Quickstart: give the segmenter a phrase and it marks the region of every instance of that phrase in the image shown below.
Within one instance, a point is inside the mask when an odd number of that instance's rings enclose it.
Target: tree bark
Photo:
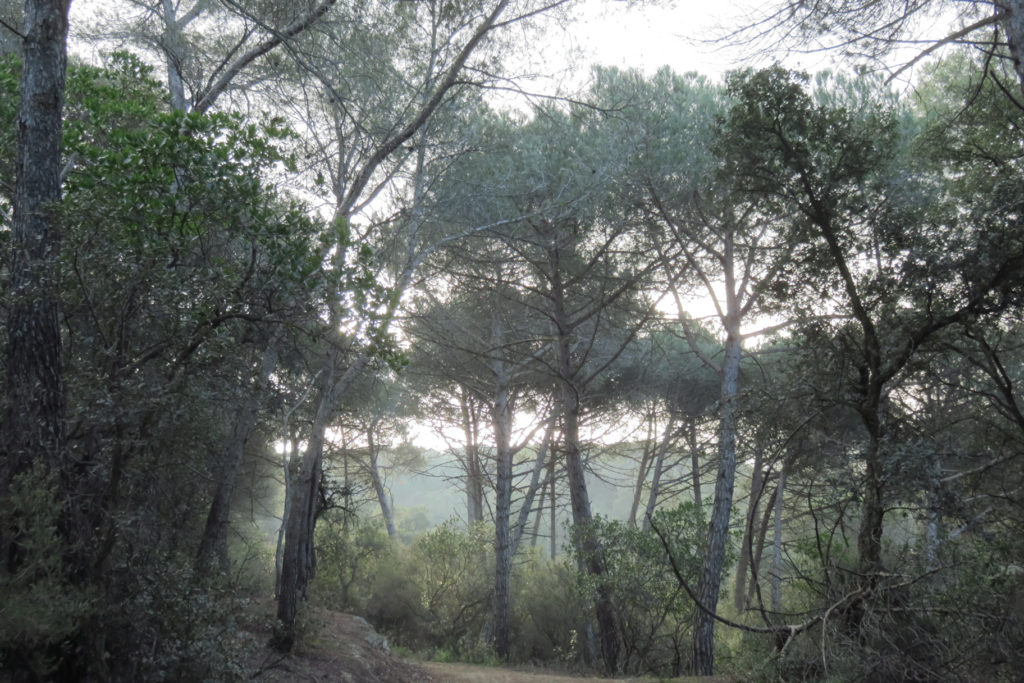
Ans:
[[[702,604],[713,610],[717,607],[723,571],[732,503],[736,461],[736,433],[738,386],[738,375],[741,352],[738,317],[729,321],[723,372],[719,443],[719,465],[705,557],[702,566],[697,594]],[[714,660],[714,619],[702,610],[697,610],[693,644],[693,673],[697,675],[712,675]]]
[[[586,572],[597,579],[597,598],[595,606],[598,625],[601,653],[606,673],[616,673],[619,646],[616,624],[610,589],[601,578],[604,572],[603,548],[592,532],[592,515],[579,442],[579,422],[580,410],[578,390],[574,385],[571,364],[571,346],[568,331],[560,327],[558,337],[558,347],[563,419],[563,444],[573,520],[580,539],[580,553]]]
[[[1002,23],[1007,39],[1014,67],[1020,81],[1022,93],[1024,93],[1024,0],[1002,0],[996,3],[1007,14]]]
[[[61,240],[56,213],[61,197],[61,152],[69,1],[65,0],[26,0],[19,110],[17,118],[17,161],[11,234],[6,357],[5,454],[0,482],[0,498],[6,495],[12,479],[40,461],[57,477],[58,495],[64,506],[60,529],[67,539],[75,538],[78,532],[72,519],[82,515],[81,502],[72,504],[75,479],[68,466],[61,339],[59,325],[59,279],[58,274]],[[13,561],[14,547],[6,537],[1,543],[7,564]]]

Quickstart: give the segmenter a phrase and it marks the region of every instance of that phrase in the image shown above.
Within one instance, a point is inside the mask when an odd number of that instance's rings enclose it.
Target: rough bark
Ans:
[[[1005,17],[1002,23],[1006,36],[1015,70],[1020,80],[1021,89],[1024,94],[1024,0],[1002,0],[996,4],[1005,12]]]
[[[579,445],[579,424],[580,410],[578,388],[574,385],[571,361],[571,345],[569,331],[560,327],[557,346],[561,387],[561,399],[563,430],[563,445],[573,521],[580,538],[580,553],[586,572],[597,579],[597,597],[595,607],[599,633],[601,655],[607,673],[616,672],[619,646],[616,623],[610,590],[601,578],[604,573],[603,549],[598,540],[590,531],[592,515],[585,477],[585,472]]]
[[[57,475],[59,497],[65,506],[61,532],[70,539],[76,535],[71,518],[82,511],[70,503],[74,479],[67,462],[64,391],[59,318],[58,264],[61,242],[56,210],[61,197],[60,172],[69,1],[63,0],[26,0],[17,132],[17,158],[10,250],[11,254],[8,297],[5,416],[5,455],[0,480],[0,498],[6,494],[12,478],[39,461]],[[4,538],[3,551],[9,564],[13,549]]]
[[[737,318],[729,325],[723,374],[719,437],[719,464],[706,550],[697,591],[700,602],[713,610],[717,604],[721,585],[732,503],[736,462],[736,432],[738,385],[738,374],[741,350]],[[714,662],[714,619],[702,610],[697,610],[693,641],[693,672],[697,675],[712,675]]]
[[[59,472],[65,460],[64,396],[58,316],[57,268],[61,241],[55,210],[61,198],[60,173],[68,3],[30,0],[26,4],[26,23],[17,125],[18,150],[13,220],[11,228],[10,307],[8,316],[6,436],[8,475],[17,474],[38,458]]]

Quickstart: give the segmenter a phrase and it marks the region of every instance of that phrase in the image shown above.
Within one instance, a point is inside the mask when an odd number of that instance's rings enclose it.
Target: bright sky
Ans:
[[[742,47],[714,43],[716,38],[726,35],[731,30],[754,22],[754,10],[763,10],[767,4],[750,0],[736,0],[728,2],[710,2],[706,0],[678,0],[673,3],[647,3],[647,7],[629,7],[627,3],[613,0],[587,0],[579,13],[581,18],[571,32],[590,63],[639,68],[649,75],[665,64],[680,73],[695,71],[716,78],[728,70],[743,65],[752,65],[755,55]],[[807,55],[792,55],[783,60],[787,66],[812,71],[827,67],[827,55],[818,53]]]

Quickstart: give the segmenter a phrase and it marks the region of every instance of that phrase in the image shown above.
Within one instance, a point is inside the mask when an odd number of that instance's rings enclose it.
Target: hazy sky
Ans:
[[[629,8],[625,2],[602,0],[587,0],[580,11],[580,18],[571,32],[590,62],[608,65],[637,67],[649,74],[666,64],[678,72],[696,71],[714,77],[743,64],[749,65],[759,56],[739,45],[714,40],[726,35],[729,30],[751,23],[755,12],[765,10],[767,3],[748,0],[717,2],[705,0],[684,0],[639,8]],[[827,66],[827,56],[822,53],[760,56],[762,63],[781,59],[788,66],[812,71]]]

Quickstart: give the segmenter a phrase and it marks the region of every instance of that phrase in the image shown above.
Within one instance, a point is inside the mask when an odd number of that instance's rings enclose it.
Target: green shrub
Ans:
[[[375,579],[372,595],[367,608],[367,616],[374,625],[386,631],[400,644],[417,649],[445,649],[457,656],[477,650],[490,612],[493,575],[492,531],[482,524],[467,530],[458,529],[456,523],[449,521],[417,539],[412,546],[395,553],[393,562],[381,565]]]
[[[318,562],[317,576],[311,588],[315,603],[330,609],[365,614],[368,601],[373,591],[373,585],[385,564],[392,564],[395,560],[395,549],[380,521],[373,519],[359,519],[343,511],[339,514],[327,514],[317,522],[316,543]]]
[[[65,562],[70,549],[56,531],[61,507],[55,498],[51,479],[43,466],[38,465],[14,478],[0,508],[0,533],[6,555],[6,543],[13,543],[13,558],[0,564],[0,670],[12,668],[29,672],[40,680],[50,674],[56,662],[56,650],[68,647],[93,605],[91,596],[71,581]]]
[[[597,517],[587,531],[596,535],[604,555],[605,572],[600,578],[610,590],[622,647],[621,666],[625,673],[653,673],[678,676],[689,657],[691,625],[693,621],[693,603],[678,582],[661,541],[653,531],[645,532],[621,522]],[[691,586],[696,585],[702,559],[700,554],[706,532],[706,523],[700,510],[691,503],[683,503],[675,508],[659,510],[653,522],[667,539],[675,562]],[[578,591],[592,603],[596,598],[598,585],[593,576],[578,574]],[[578,540],[572,547],[573,557],[577,555]],[[725,566],[726,571],[734,553],[730,553]]]

